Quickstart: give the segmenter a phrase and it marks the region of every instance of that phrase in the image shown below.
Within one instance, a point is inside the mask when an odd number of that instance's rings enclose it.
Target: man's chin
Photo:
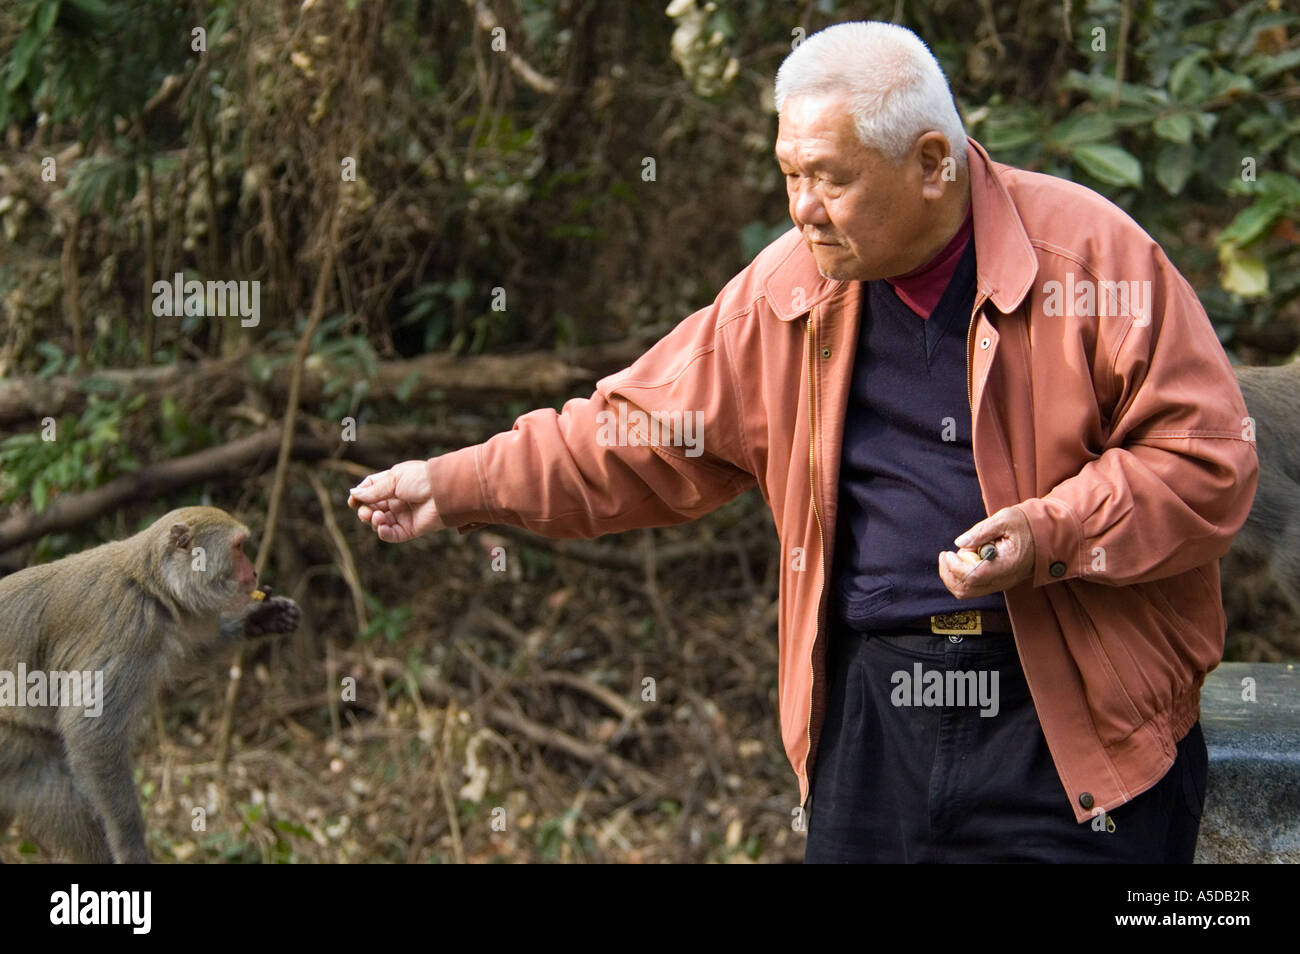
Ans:
[[[839,263],[833,263],[825,266],[820,260],[817,264],[819,273],[824,279],[839,281],[851,281],[860,280],[857,270]]]
[[[832,254],[820,255],[814,245],[813,250],[813,256],[820,275],[828,280],[845,281],[861,280],[862,269],[857,263],[844,261],[840,256]]]

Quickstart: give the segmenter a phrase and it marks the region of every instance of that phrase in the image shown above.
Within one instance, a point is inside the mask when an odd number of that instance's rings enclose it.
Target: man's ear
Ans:
[[[932,129],[919,137],[913,148],[913,155],[921,170],[924,196],[929,199],[939,199],[956,179],[956,162],[947,139],[941,132]]]

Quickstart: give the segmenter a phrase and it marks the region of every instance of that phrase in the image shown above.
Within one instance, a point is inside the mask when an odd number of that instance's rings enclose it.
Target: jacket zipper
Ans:
[[[815,365],[816,361],[815,335],[813,315],[810,311],[807,328],[807,341],[809,384],[809,455],[810,499],[818,531],[820,572],[819,585],[815,608],[814,639],[812,647],[813,652],[820,627],[820,602],[825,583],[825,560],[824,533],[817,504],[817,476],[815,460],[817,414]],[[807,724],[807,747],[803,763],[803,773],[807,794],[811,794],[811,780],[808,776],[808,759],[811,752],[811,729],[815,675],[812,653],[810,655],[809,710]],[[806,803],[807,795],[801,801],[801,808]]]
[[[968,324],[967,351],[967,367],[968,401],[969,408],[973,413],[973,359],[973,342],[975,318],[987,297],[978,297],[975,303]],[[972,422],[972,437],[973,435],[973,420]]]
[[[968,401],[973,414],[973,360],[973,337],[975,318],[987,297],[979,297],[972,311],[968,329],[967,348],[968,356],[967,360],[968,382]],[[1032,703],[1036,712],[1042,712],[1032,683],[1026,678],[1026,682],[1030,693]],[[1049,739],[1048,744],[1049,751],[1055,763],[1057,754],[1053,748]],[[972,452],[974,449],[974,422],[972,418]]]

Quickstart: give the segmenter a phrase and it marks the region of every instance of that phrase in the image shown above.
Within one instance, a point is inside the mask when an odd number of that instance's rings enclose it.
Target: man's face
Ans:
[[[916,258],[919,243],[923,246],[930,215],[922,196],[923,180],[920,163],[907,159],[897,165],[877,150],[866,148],[856,136],[845,93],[828,93],[789,97],[782,106],[775,152],[786,182],[791,220],[800,228],[824,278],[861,282],[903,274],[922,264]]]

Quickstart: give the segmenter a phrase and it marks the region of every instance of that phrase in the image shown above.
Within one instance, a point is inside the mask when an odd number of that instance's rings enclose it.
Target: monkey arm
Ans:
[[[209,640],[195,648],[187,662],[191,666],[204,666],[239,641],[257,639],[271,635],[295,631],[301,620],[301,610],[294,600],[286,597],[274,596],[259,602],[252,602],[243,612],[224,615],[220,618],[216,640]]]

